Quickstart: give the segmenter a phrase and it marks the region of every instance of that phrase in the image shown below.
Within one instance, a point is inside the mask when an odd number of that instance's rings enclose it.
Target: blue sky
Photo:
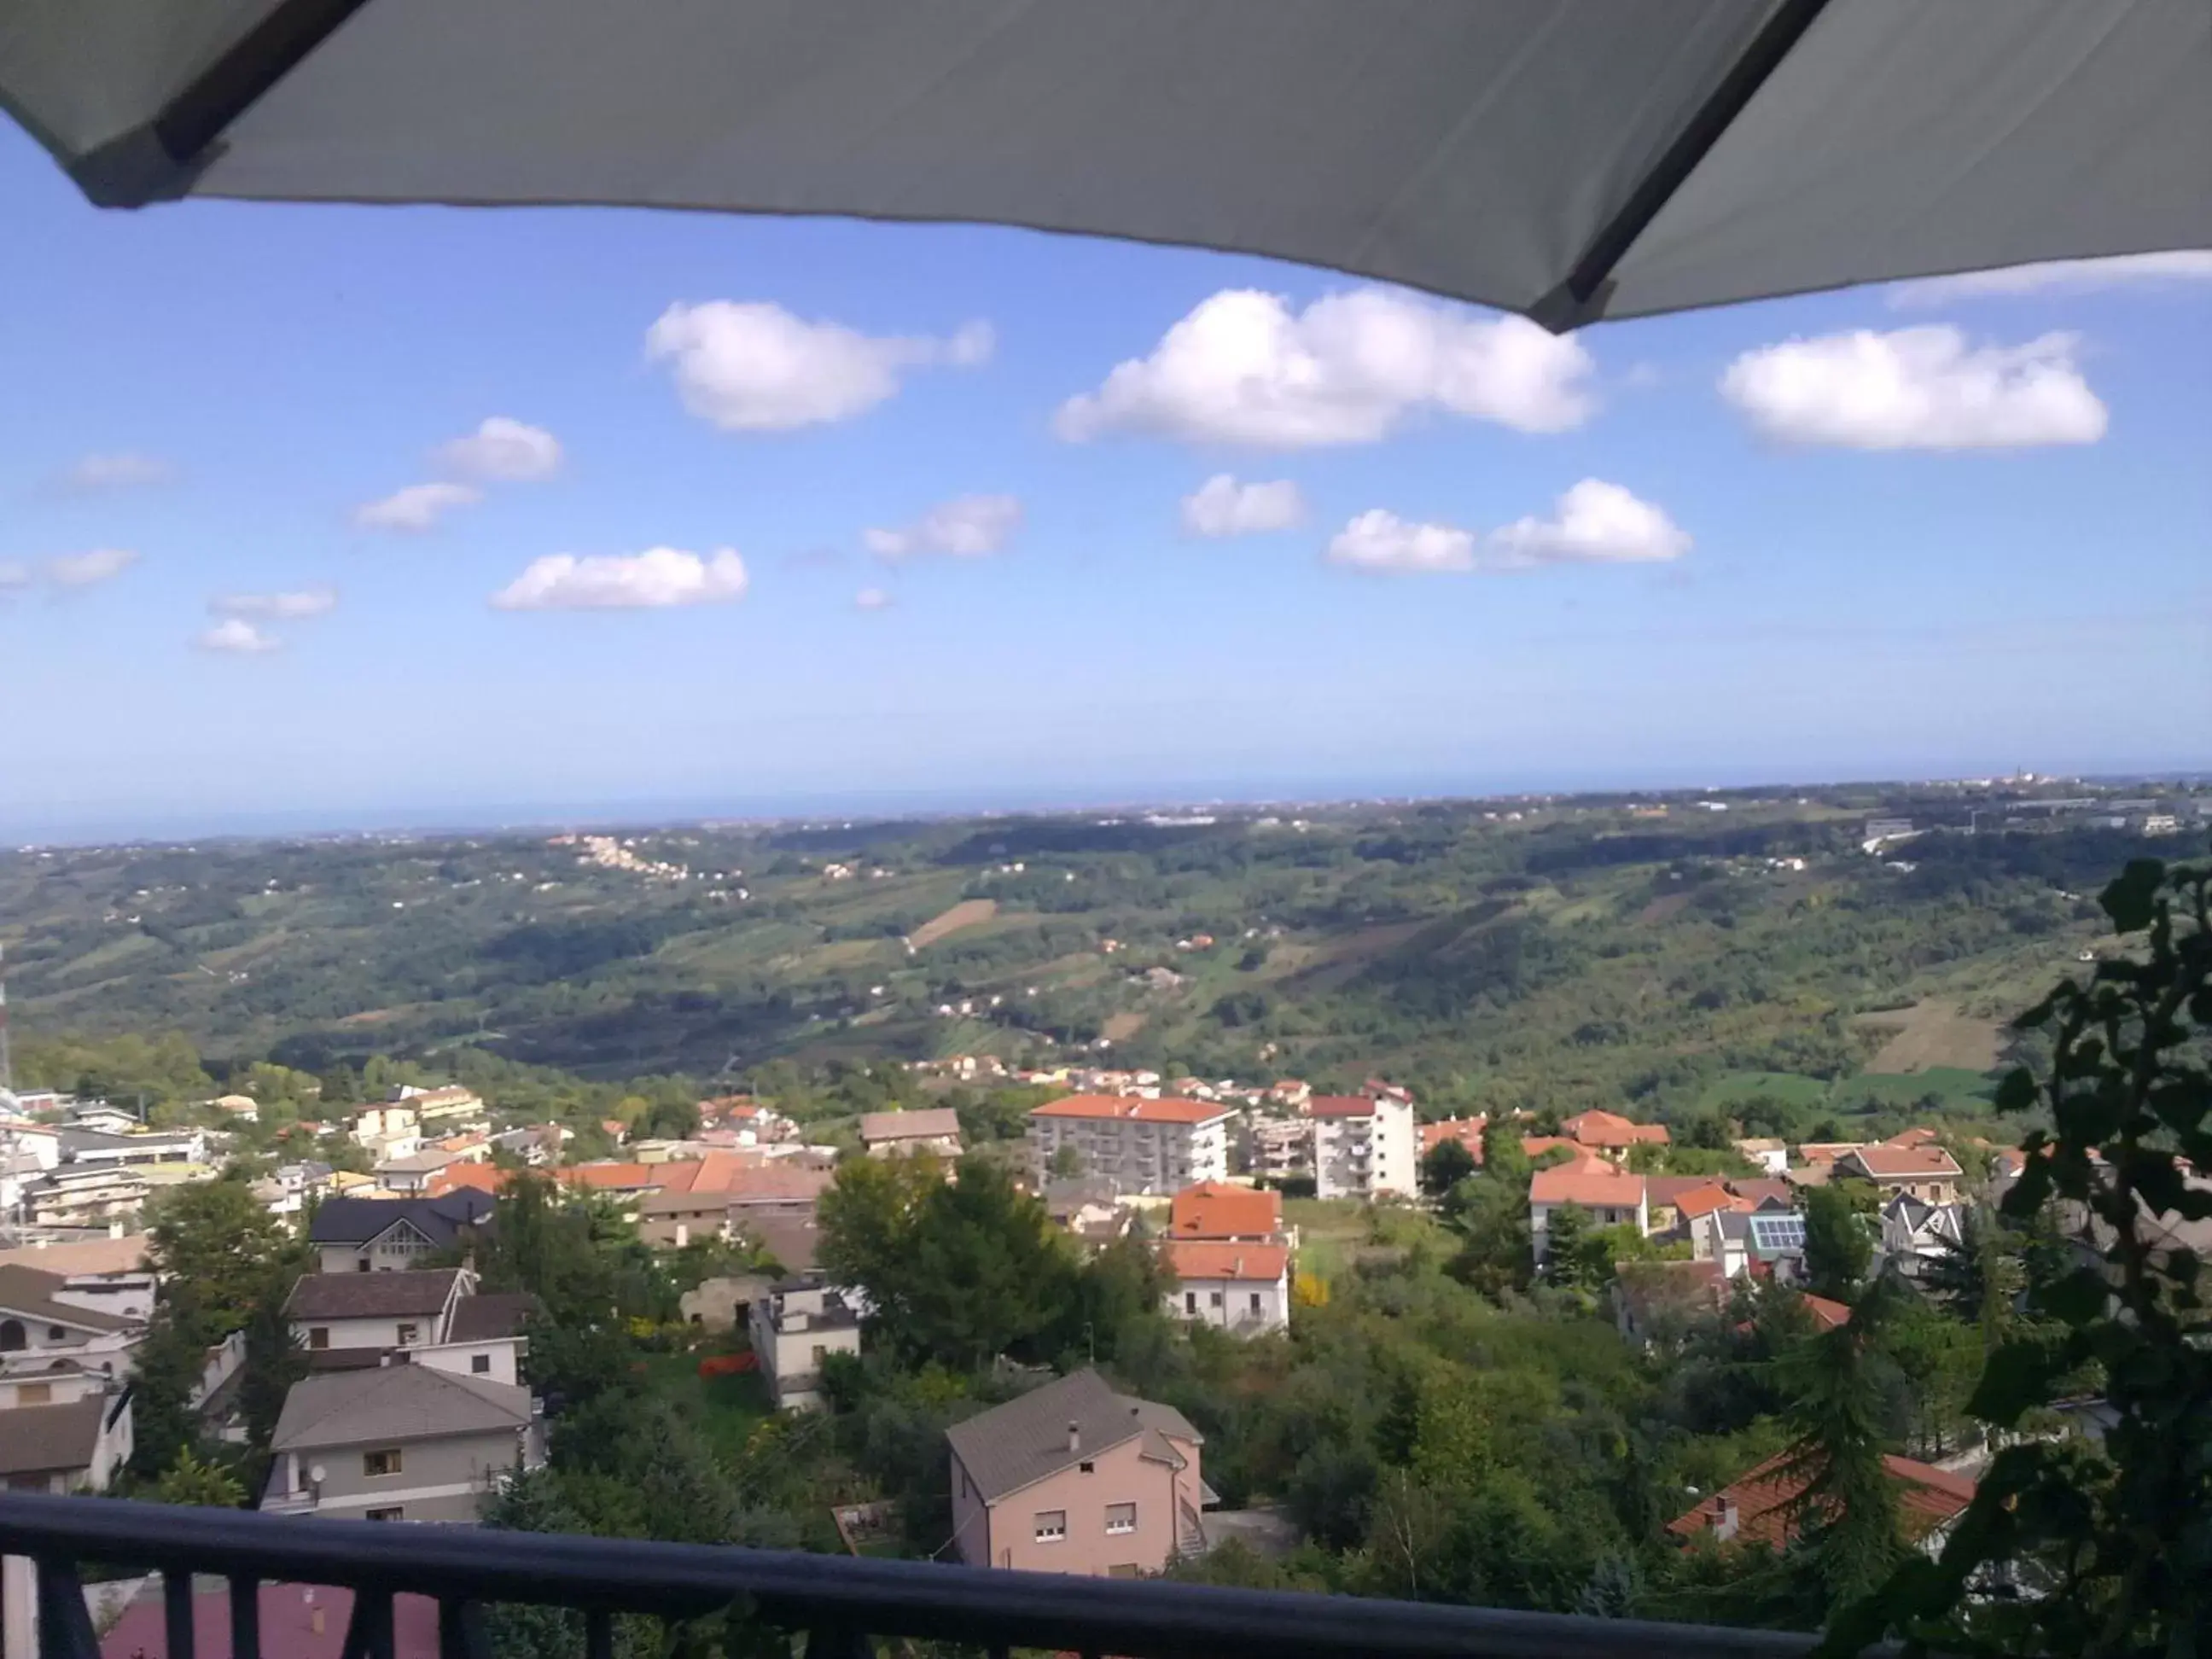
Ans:
[[[1595,328],[1562,347],[1481,313],[1269,262],[1007,231],[577,210],[490,212],[208,204],[99,214],[12,127],[1,131],[0,631],[10,715],[0,833],[19,837],[653,814],[1083,804],[1122,799],[1675,784],[2212,765],[2212,256],[2123,272],[1829,295]],[[1190,533],[1182,502],[1223,473],[1207,501],[1218,537]]]

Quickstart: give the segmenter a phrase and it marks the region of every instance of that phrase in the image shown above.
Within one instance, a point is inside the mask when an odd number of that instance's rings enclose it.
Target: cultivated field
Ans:
[[[1966,1015],[1954,1003],[1925,1000],[1909,1008],[1860,1015],[1854,1023],[1865,1029],[1892,1033],[1864,1069],[1875,1074],[1910,1074],[1939,1067],[1986,1073],[1998,1065],[2001,1029],[1997,1021]]]
[[[956,903],[915,930],[909,936],[909,942],[917,949],[925,948],[961,930],[988,921],[997,914],[997,901],[990,899],[968,899]]]

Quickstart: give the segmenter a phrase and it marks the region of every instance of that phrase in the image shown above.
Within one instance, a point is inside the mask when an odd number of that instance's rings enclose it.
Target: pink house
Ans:
[[[1094,1370],[1085,1369],[952,1427],[948,1432],[956,1535],[963,1559],[970,1565],[1112,1577],[1158,1573],[1176,1557],[1206,1548],[1200,1510],[1213,1498],[1200,1477],[1200,1435],[1172,1407],[1118,1394]]]

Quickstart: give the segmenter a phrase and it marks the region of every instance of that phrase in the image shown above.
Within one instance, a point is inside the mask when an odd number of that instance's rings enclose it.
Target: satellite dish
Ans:
[[[310,1467],[308,1473],[311,1482],[318,1486],[323,1483],[327,1476],[324,1465],[316,1464]]]

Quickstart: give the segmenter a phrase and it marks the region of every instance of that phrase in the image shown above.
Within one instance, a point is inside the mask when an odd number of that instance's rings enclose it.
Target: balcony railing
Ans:
[[[0,1553],[34,1561],[41,1659],[94,1659],[100,1650],[79,1580],[81,1561],[158,1570],[165,1575],[167,1659],[194,1659],[194,1573],[228,1579],[232,1659],[260,1659],[259,1585],[272,1582],[349,1588],[354,1592],[344,1659],[393,1659],[395,1594],[421,1595],[439,1603],[440,1659],[486,1659],[483,1607],[505,1602],[571,1608],[583,1613],[586,1659],[612,1659],[615,1616],[629,1613],[681,1620],[742,1607],[768,1626],[805,1638],[806,1659],[861,1659],[879,1638],[926,1638],[1000,1656],[1018,1649],[1133,1659],[1802,1659],[1814,1638],[1773,1632],[1024,1572],[839,1556],[414,1524],[314,1520],[105,1499],[0,1493]]]

